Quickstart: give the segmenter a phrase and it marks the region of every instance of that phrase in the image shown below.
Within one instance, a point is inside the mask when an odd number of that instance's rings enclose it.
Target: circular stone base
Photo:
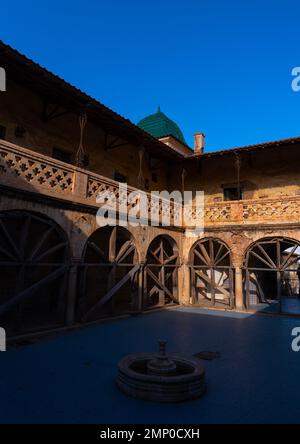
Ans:
[[[171,375],[160,376],[160,375],[147,374],[147,364],[156,356],[152,353],[140,353],[128,355],[118,363],[118,374],[116,382],[120,390],[127,395],[140,399],[159,402],[169,402],[171,403],[184,401],[201,397],[205,391],[205,372],[204,368],[197,359],[192,358],[179,355],[168,355],[169,359],[176,363],[176,372]]]

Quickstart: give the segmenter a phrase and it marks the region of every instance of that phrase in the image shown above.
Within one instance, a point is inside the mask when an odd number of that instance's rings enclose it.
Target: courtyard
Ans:
[[[299,376],[300,354],[291,350],[291,330],[300,324],[300,319],[257,314],[248,314],[179,307],[102,323],[39,341],[30,345],[11,348],[6,352],[0,354],[0,419],[1,423],[137,423],[177,423],[181,424],[220,423],[299,423],[300,413],[300,380]],[[185,403],[171,404],[151,403],[128,398],[115,387],[116,365],[120,358],[131,352],[156,351],[158,339],[168,340],[168,351],[192,355],[204,351],[220,352],[220,356],[210,361],[203,361],[206,368],[207,391],[203,398]]]

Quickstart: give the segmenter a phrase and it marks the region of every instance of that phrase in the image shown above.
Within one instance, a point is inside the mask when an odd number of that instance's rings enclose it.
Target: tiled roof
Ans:
[[[297,143],[300,143],[300,136],[296,136],[298,137],[284,139],[273,141],[256,144],[238,147],[221,150],[209,152],[202,153],[196,153],[188,157],[192,159],[196,158],[221,156],[229,154],[242,154],[251,151],[258,151],[270,148],[280,147],[286,145]]]

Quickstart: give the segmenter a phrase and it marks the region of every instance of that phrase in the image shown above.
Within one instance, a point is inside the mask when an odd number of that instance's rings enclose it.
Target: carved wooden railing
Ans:
[[[171,225],[174,225],[174,217],[176,221],[181,210],[181,205],[178,205],[171,201],[169,206],[165,199],[153,197],[148,193],[144,192],[133,187],[127,186],[126,195],[120,193],[119,183],[111,179],[75,166],[68,164],[36,152],[13,144],[6,141],[0,140],[0,184],[11,187],[73,202],[86,205],[100,207],[102,204],[96,201],[98,195],[102,192],[111,192],[116,196],[117,204],[117,210],[119,210],[119,204],[122,204],[122,199],[127,199],[130,194],[134,193],[133,199],[127,205],[128,211],[140,203],[142,195],[146,197],[148,216],[152,213],[157,224],[161,225],[163,218],[169,218]]]
[[[220,202],[212,204],[206,204],[204,208],[204,216],[205,226],[229,225],[234,224],[251,224],[274,223],[300,222],[300,196],[283,196],[279,198],[236,201]]]
[[[62,194],[65,196],[72,193],[74,182],[74,170],[67,164],[55,160],[47,156],[42,155],[27,149],[19,147],[8,142],[0,141],[0,179],[2,184],[15,186],[22,189],[29,190],[37,190],[41,192],[46,192],[52,194]]]
[[[181,211],[181,205],[175,204],[172,200],[170,206],[166,205],[164,199],[156,198],[133,187],[127,187],[127,196],[120,195],[118,182],[89,171],[74,166],[10,143],[6,141],[0,140],[0,184],[11,187],[77,203],[97,207],[102,206],[95,201],[98,193],[105,190],[115,193],[119,203],[131,193],[136,192],[136,200],[126,205],[129,210],[139,203],[141,193],[147,196],[148,213],[149,217],[152,210],[160,225],[163,217],[170,217],[171,225],[174,225],[174,218],[178,221],[178,216]],[[300,196],[289,196],[276,199],[264,199],[207,203],[202,211],[197,212],[197,219],[204,217],[204,227],[230,225],[272,223],[300,222]],[[195,216],[195,208],[189,208],[189,214]]]

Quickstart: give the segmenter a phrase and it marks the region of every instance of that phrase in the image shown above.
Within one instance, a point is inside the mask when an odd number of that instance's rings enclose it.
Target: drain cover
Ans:
[[[200,352],[193,355],[193,356],[199,359],[206,360],[208,360],[209,361],[220,357],[220,352],[210,351],[202,351]]]

